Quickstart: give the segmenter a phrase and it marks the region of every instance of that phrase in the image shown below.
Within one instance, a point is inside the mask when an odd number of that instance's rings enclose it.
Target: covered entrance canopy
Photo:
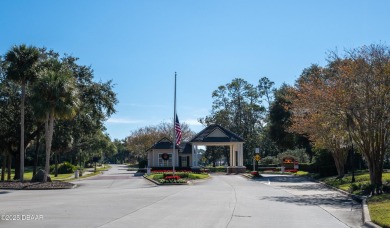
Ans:
[[[232,173],[245,172],[245,166],[243,166],[243,147],[244,139],[236,134],[225,128],[217,124],[212,124],[207,127],[195,136],[193,138],[190,142],[192,146],[192,155],[193,167],[198,167],[198,160],[199,162],[198,153],[198,146],[229,146],[230,150],[229,162],[230,166],[226,169],[228,173]]]

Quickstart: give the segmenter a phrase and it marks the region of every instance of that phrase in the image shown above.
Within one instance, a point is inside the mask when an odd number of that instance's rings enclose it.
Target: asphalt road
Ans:
[[[210,179],[197,182],[193,185],[177,186],[157,186],[127,170],[125,166],[114,165],[112,169],[100,176],[76,182],[80,187],[68,190],[0,190],[0,227],[138,227],[143,228],[154,227],[163,228],[184,227],[188,228],[195,227],[237,228],[250,227],[285,227],[290,228],[317,227],[361,227],[361,209],[360,205],[339,192],[328,189],[320,184],[308,181],[302,178],[289,176],[267,176],[258,181],[249,180],[239,175],[213,175]]]

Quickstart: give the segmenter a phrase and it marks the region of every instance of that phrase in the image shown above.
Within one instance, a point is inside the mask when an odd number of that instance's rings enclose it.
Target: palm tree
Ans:
[[[55,120],[73,118],[76,114],[79,105],[78,92],[75,82],[71,72],[67,66],[57,60],[51,60],[50,67],[46,69],[34,87],[33,91],[35,112],[45,120],[45,149],[46,153],[45,170],[44,182],[47,182],[47,176],[49,173],[51,148],[54,128]]]
[[[23,182],[24,170],[24,152],[25,148],[24,141],[24,114],[25,104],[26,88],[29,83],[34,81],[37,77],[37,73],[40,55],[38,48],[31,46],[27,46],[24,44],[12,47],[6,54],[5,56],[6,72],[7,78],[17,83],[21,86],[21,102],[20,107],[21,111],[20,132],[20,169],[19,178],[21,182]]]

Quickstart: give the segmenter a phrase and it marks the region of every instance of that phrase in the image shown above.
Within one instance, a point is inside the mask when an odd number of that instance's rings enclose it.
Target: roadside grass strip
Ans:
[[[385,186],[384,187],[387,191],[386,193],[379,195],[375,195],[367,199],[367,202],[371,218],[373,222],[381,226],[386,228],[390,228],[390,194],[389,190],[390,186],[390,173],[388,172],[382,174],[382,181]],[[370,185],[370,179],[368,171],[358,171],[355,175],[355,182],[351,184],[352,177],[349,173],[342,178],[330,177],[322,179],[322,181],[329,185],[343,190],[351,193],[351,194],[363,196],[369,194],[371,186]]]
[[[55,175],[51,173],[50,176],[53,182],[54,181],[67,181],[78,180],[74,178],[75,173],[74,175],[73,171],[72,173],[62,174],[58,174],[57,177],[53,176]],[[81,176],[79,176],[79,179],[85,178],[98,175],[101,174],[102,171],[106,171],[112,167],[108,165],[97,167],[96,172],[92,171],[92,173],[85,174]],[[31,174],[33,173],[31,168],[26,168],[26,170],[24,174],[24,180],[27,181],[31,181],[33,175]],[[13,168],[11,171],[11,175],[13,176],[15,172]]]
[[[367,202],[370,213],[371,219],[373,222],[385,228],[390,228],[390,194],[384,194],[380,195],[376,195],[369,198]]]
[[[366,195],[369,193],[370,185],[370,179],[369,174],[367,171],[361,172],[363,171],[360,171],[355,174],[355,181],[356,182],[352,183],[352,178],[351,174],[346,174],[343,178],[329,177],[320,180],[331,186],[338,188],[356,195]],[[383,173],[382,178],[384,184],[388,189],[390,186],[390,173]]]

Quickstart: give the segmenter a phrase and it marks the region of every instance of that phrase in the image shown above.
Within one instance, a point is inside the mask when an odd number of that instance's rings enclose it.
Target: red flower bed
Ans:
[[[251,171],[251,175],[255,176],[259,176],[259,175],[258,171]]]
[[[295,173],[299,170],[296,169],[286,169],[285,172]]]
[[[152,170],[151,173],[156,174],[172,173],[172,170]],[[191,171],[185,170],[179,170],[181,171],[177,171],[175,172],[184,173],[192,173]]]
[[[168,180],[179,180],[180,178],[180,176],[174,175],[176,176],[170,175],[172,176],[167,176],[163,179]]]

